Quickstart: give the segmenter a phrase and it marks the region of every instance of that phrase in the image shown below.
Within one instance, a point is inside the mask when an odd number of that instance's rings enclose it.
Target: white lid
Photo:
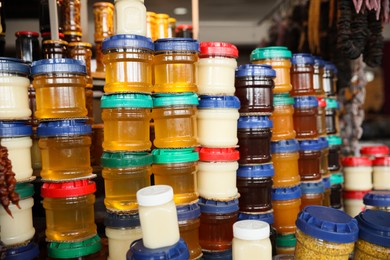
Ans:
[[[141,206],[157,206],[162,205],[169,202],[174,199],[173,198],[173,190],[171,186],[165,185],[154,185],[156,186],[151,186],[143,188],[137,191],[136,195],[138,203]]]
[[[259,240],[267,238],[269,238],[270,234],[270,229],[269,224],[263,221],[255,220],[243,220],[241,221],[235,222],[233,226],[233,231],[234,237],[239,239],[246,240]]]

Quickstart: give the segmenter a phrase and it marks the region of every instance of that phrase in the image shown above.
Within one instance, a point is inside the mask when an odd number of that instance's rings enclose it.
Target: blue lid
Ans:
[[[271,213],[257,214],[255,214],[239,213],[237,222],[238,221],[243,220],[256,220],[263,221],[271,225],[274,223],[274,216],[273,212],[269,212]]]
[[[203,251],[203,254],[202,259],[207,260],[232,260],[232,250],[230,249],[231,250],[219,251]]]
[[[37,258],[39,255],[39,250],[38,245],[32,242],[24,246],[13,248],[11,248],[7,249],[6,254],[6,260],[24,260]]]
[[[176,206],[178,218],[179,223],[181,221],[191,220],[192,219],[199,218],[201,213],[199,205],[196,203],[192,203],[194,204],[189,204],[182,206]]]
[[[296,222],[296,226],[304,233],[315,238],[321,239],[326,241],[338,243],[352,243],[356,241],[358,237],[358,228],[357,221],[344,212],[333,208],[321,206],[306,206],[298,215]]]
[[[322,180],[322,184],[323,182],[324,189],[327,189],[331,187],[331,184],[330,177],[323,177]]]
[[[354,218],[358,221],[359,229],[359,238],[364,240],[370,243],[389,248],[390,246],[390,212],[388,212],[377,210],[365,210]]]
[[[139,215],[138,213],[132,214],[119,214],[112,212],[106,212],[104,220],[104,225],[108,227],[115,228],[129,228],[140,227],[140,222]]]
[[[318,101],[316,97],[314,96],[300,96],[298,97],[294,97],[294,108],[303,108],[318,107]]]
[[[105,52],[106,50],[113,49],[124,49],[128,48],[145,49],[151,51],[155,50],[154,49],[154,45],[151,39],[147,37],[139,35],[127,34],[119,34],[104,39],[102,43],[102,51]]]
[[[320,57],[316,56],[312,57],[314,58],[314,65],[317,66],[323,67],[325,63],[323,59]]]
[[[246,178],[255,178],[270,177],[274,176],[274,168],[272,163],[265,163],[267,164],[251,165],[246,166],[244,165],[240,165],[237,171],[237,177]]]
[[[13,137],[24,136],[28,136],[32,135],[32,126],[26,124],[26,121],[0,121],[0,137]]]
[[[81,74],[86,75],[86,67],[84,63],[82,61],[68,58],[58,58],[54,59],[44,59],[32,62],[31,74],[34,76],[35,75],[53,73],[70,73]]]
[[[262,128],[272,128],[273,125],[272,120],[270,120],[268,116],[241,116],[238,121],[238,129],[244,129],[257,128],[255,129]]]
[[[198,97],[195,93],[178,93],[176,94],[157,94],[153,95],[153,107],[162,107],[166,106],[183,105],[197,105],[199,104]]]
[[[314,139],[310,140],[305,140],[299,141],[300,150],[303,151],[309,151],[313,150],[317,151],[322,149],[322,146],[319,140],[317,139]]]
[[[42,122],[38,125],[37,132],[38,137],[47,137],[58,136],[79,135],[86,135],[91,134],[92,130],[91,125],[87,124],[85,120],[62,120],[60,121],[52,121]]]
[[[155,50],[156,52],[167,51],[190,51],[199,52],[199,43],[198,41],[191,38],[161,38],[163,39],[159,39],[154,42]]]
[[[239,210],[238,201],[238,199],[236,199],[228,201],[220,201],[208,200],[203,198],[199,198],[198,204],[199,204],[201,212],[203,213],[218,214],[225,214],[234,212]]]
[[[299,185],[296,186],[283,188],[280,188],[272,189],[272,200],[288,200],[300,198],[302,194],[301,193],[301,189]]]
[[[295,139],[291,139],[287,140],[283,140],[275,142],[271,142],[271,153],[291,153],[299,151],[299,144],[297,140]]]
[[[240,107],[240,100],[235,96],[213,96],[203,95],[199,97],[199,102],[198,109],[206,109],[210,108],[213,109],[224,108],[239,109]]]
[[[363,201],[365,205],[381,207],[390,207],[390,191],[386,191],[384,190],[382,191],[372,191],[368,193],[366,193],[363,199]]]
[[[324,67],[325,70],[332,70],[335,74],[337,71],[337,70],[334,64],[326,61],[323,63],[325,64]]]
[[[249,77],[253,76],[258,77],[270,77],[275,78],[276,76],[276,72],[274,71],[270,65],[260,64],[244,64],[246,65],[241,65],[237,68],[235,73],[235,77]]]
[[[187,245],[183,239],[181,239],[175,244],[171,246],[154,249],[150,249],[145,247],[142,239],[133,241],[126,256],[126,260],[188,260],[190,255]]]
[[[22,60],[14,58],[4,57],[0,57],[0,72],[3,73],[15,73],[22,74],[26,76],[28,76],[30,72],[30,66],[24,63]]]
[[[291,61],[293,65],[299,64],[300,65],[306,65],[306,64],[310,65],[314,65],[314,60],[313,56],[309,53],[296,53],[295,55],[294,53]]]
[[[321,148],[321,149],[325,149],[329,147],[329,145],[327,137],[321,137],[317,140],[320,142]]]
[[[324,186],[322,180],[318,182],[301,182],[300,185],[302,193],[303,194],[316,194],[323,193],[324,191]]]

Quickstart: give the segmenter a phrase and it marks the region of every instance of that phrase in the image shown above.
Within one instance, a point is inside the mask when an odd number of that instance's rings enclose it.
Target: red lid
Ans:
[[[361,157],[347,156],[349,157],[345,157],[342,161],[342,165],[345,166],[372,166],[372,163],[370,159],[366,157]]]
[[[200,50],[199,57],[201,58],[205,56],[211,56],[211,55],[227,57],[233,58],[237,58],[238,56],[238,50],[236,46],[232,44],[223,42],[201,42],[200,46]]]
[[[374,166],[390,166],[390,156],[385,156],[383,157],[379,157],[375,158],[372,162]]]
[[[368,190],[366,191],[344,191],[343,193],[343,197],[347,199],[359,199],[363,200],[364,195],[372,190]]]
[[[19,31],[15,32],[15,36],[17,37],[20,36],[26,36],[39,37],[39,33],[38,32],[28,31]]]
[[[198,149],[199,155],[199,160],[202,161],[235,161],[239,160],[239,151],[234,148],[210,148],[202,147]]]
[[[94,193],[96,190],[96,185],[94,181],[88,180],[78,180],[76,181],[56,183],[51,183],[45,182],[41,189],[41,196],[49,198],[61,198],[77,196],[85,195]]]
[[[318,106],[321,107],[326,107],[326,100],[324,98],[320,97],[316,98],[318,99]]]
[[[385,145],[378,145],[374,146],[363,146],[360,150],[361,155],[381,155],[386,156],[384,155],[389,155],[389,147]]]
[[[51,36],[51,32],[44,32],[42,33],[41,34],[42,39],[43,38],[47,36]],[[59,33],[59,38],[62,39],[64,38],[64,34],[63,33]]]
[[[193,28],[193,26],[188,24],[181,24],[177,26],[176,29],[177,30],[181,29],[182,30],[192,30]]]

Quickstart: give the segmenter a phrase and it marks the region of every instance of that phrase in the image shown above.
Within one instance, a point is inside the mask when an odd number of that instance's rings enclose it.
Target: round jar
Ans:
[[[317,123],[318,135],[321,136],[326,137],[327,134],[326,129],[326,101],[324,98],[320,97],[317,98],[318,102],[318,108]]]
[[[120,35],[115,35],[105,39],[102,44],[103,60],[105,67],[105,82],[104,89],[105,93],[130,92],[152,93],[152,69],[154,45],[150,38],[139,35],[122,34]],[[136,0],[128,0],[131,1],[138,1]],[[120,0],[123,2],[126,0]]]
[[[163,39],[158,39],[155,43],[154,70],[154,93],[169,93],[192,92],[197,92],[196,77],[197,71],[196,64],[198,60],[199,43],[195,40],[190,38],[167,38]]]
[[[42,42],[42,57],[45,59],[59,59],[66,58],[67,56],[67,50],[68,42],[63,40],[66,37],[62,34],[63,37],[59,39],[55,40],[50,39],[44,40]]]
[[[90,178],[92,173],[92,168],[90,164],[90,155],[91,137],[90,137],[92,130],[90,125],[86,124],[84,120],[64,120],[62,121],[49,121],[40,123],[37,129],[37,134],[39,138],[39,146],[42,158],[42,166],[41,175],[42,179],[46,181],[67,181],[82,178]]]
[[[50,260],[61,259],[68,260],[89,260],[100,259],[106,256],[101,253],[102,245],[101,240],[97,234],[91,238],[78,242],[50,242],[47,247],[47,252],[48,258],[45,259]]]
[[[101,164],[103,168],[102,173],[104,180],[105,196],[104,203],[107,209],[113,211],[136,211],[138,208],[136,197],[136,193],[139,189],[150,186],[151,165],[153,161],[153,158],[151,154],[144,152],[137,153],[123,152],[112,153],[108,152],[104,152],[101,158]]]
[[[78,180],[78,181],[55,183],[44,183],[41,189],[41,195],[43,198],[43,204],[46,214],[46,236],[48,241],[62,242],[73,241],[81,241],[96,235],[96,228],[94,216],[94,209],[95,197],[93,193],[96,191],[96,187],[95,183],[89,180]]]
[[[30,125],[26,125],[26,122],[22,121],[0,121],[0,145],[6,147],[8,151],[8,157],[12,165],[12,169],[15,174],[16,181],[24,181],[29,179],[33,174],[31,154],[32,141],[31,137],[32,133],[32,128]]]
[[[179,24],[176,28],[176,37],[189,38],[193,38],[193,26],[188,24]]]
[[[357,240],[359,231],[357,221],[341,211],[331,208],[320,206],[309,206],[299,213],[298,218],[296,222],[297,226],[296,238],[297,242],[295,250],[295,259],[348,259],[353,250],[355,241]]]
[[[82,61],[65,58],[57,58],[55,59],[45,59],[33,62],[31,72],[33,79],[33,86],[36,92],[36,110],[34,116],[38,119],[51,119],[74,118],[78,118],[87,116],[85,90],[87,82],[86,81],[86,67]]]
[[[299,143],[294,138],[289,140],[283,140],[276,142],[271,142],[271,149],[272,161],[274,168],[275,174],[273,177],[273,187],[276,188],[289,187],[297,185],[300,183],[300,178],[298,165],[299,153]]]
[[[373,189],[376,190],[390,190],[390,156],[386,156],[386,157],[377,158],[372,161],[373,163]]]
[[[296,139],[313,139],[318,138],[317,118],[318,114],[318,100],[313,96],[303,96],[299,97],[294,97],[294,108],[293,121],[294,129],[296,132]]]
[[[35,260],[33,259],[38,259],[40,253],[39,248],[37,244],[33,242],[31,242],[27,244],[28,245],[17,247],[12,247],[7,249],[5,255],[5,259],[10,260],[15,260],[30,259]]]
[[[270,117],[273,123],[272,134],[271,140],[274,142],[279,141],[293,139],[296,137],[296,133],[294,129],[293,119],[294,107],[293,108],[294,103],[294,99],[287,94],[275,94],[273,100],[274,111]]]
[[[341,167],[341,149],[342,141],[341,137],[334,135],[326,137],[328,142],[329,147],[328,162],[328,170],[331,171],[339,171]]]
[[[366,156],[373,160],[374,159],[377,157],[385,157],[389,155],[390,151],[388,146],[379,144],[377,145],[367,146],[363,146],[360,148],[360,152],[361,156]]]
[[[234,95],[235,90],[234,83],[235,78],[234,77],[237,65],[238,51],[237,47],[232,44],[223,42],[201,42],[200,47],[199,60],[197,64],[198,73],[197,74],[198,94],[203,95],[227,95],[229,96]]]
[[[317,138],[312,140],[305,140],[299,142],[300,147],[298,164],[301,181],[315,181],[321,179],[321,171],[320,173],[321,165],[321,144]]]
[[[371,160],[366,157],[356,157],[350,156],[349,157],[345,157],[342,161],[344,177],[344,186],[345,190],[356,191],[362,191],[371,190],[373,186],[372,183],[372,164]]]
[[[235,85],[236,89],[235,94],[240,100],[241,104],[239,111],[241,115],[269,115],[274,111],[273,100],[274,79],[276,75],[275,71],[268,65],[247,64],[239,66],[235,74]]]
[[[200,96],[198,108],[197,121],[197,128],[199,144],[205,147],[214,147],[219,148],[230,147],[234,147],[238,144],[237,131],[237,121],[239,117],[238,109],[240,108],[240,102],[238,98],[234,96]],[[224,132],[220,130],[224,128]]]
[[[115,0],[114,29],[114,34],[119,35],[127,35],[132,34],[146,36],[146,8],[144,4],[144,0]]]
[[[317,140],[320,142],[321,147],[320,166],[320,173],[322,177],[329,176],[330,173],[328,169],[329,161],[328,163],[329,151],[329,144],[326,137],[321,137]]]
[[[324,62],[320,57],[314,56],[314,69],[313,82],[313,86],[315,93],[316,96],[324,96],[325,92],[324,91],[323,81],[324,69]]]
[[[86,42],[72,42],[68,44],[68,57],[71,58],[82,61],[86,66],[87,79],[87,83],[86,88],[91,88],[93,87],[93,83],[91,75],[91,66],[92,50],[92,46],[90,43]]]
[[[154,146],[158,148],[175,148],[194,147],[198,145],[197,124],[197,112],[198,98],[196,94],[192,93],[183,93],[179,94],[158,94],[153,97],[153,104],[152,117],[154,121],[155,137],[153,141]]]
[[[343,187],[342,187],[344,180],[342,173],[333,173],[335,174],[331,174],[330,179],[331,188],[330,201],[330,207],[337,209],[342,209],[343,207],[343,199],[342,201],[343,193]]]
[[[343,199],[344,211],[349,215],[352,217],[356,216],[361,212],[365,210],[365,206],[363,200],[365,194],[371,191],[369,190],[367,191],[344,191],[343,194]]]
[[[231,200],[237,197],[238,193],[236,181],[236,173],[238,166],[239,152],[233,148],[209,148],[203,147],[199,149],[199,157],[197,177],[197,189],[199,196],[208,199],[226,201]]]
[[[279,255],[294,255],[295,252],[296,240],[295,234],[289,234],[287,235],[278,235],[276,238],[276,253]]]
[[[94,26],[95,28],[94,33],[94,39],[95,43],[97,42],[101,42],[106,38],[112,36],[114,33],[114,6],[112,3],[108,2],[95,2],[93,5]]]
[[[168,38],[168,32],[169,18],[169,14],[159,13],[157,14],[156,15],[157,33],[157,39]]]
[[[296,96],[306,96],[315,95],[313,83],[314,75],[314,59],[312,55],[308,53],[298,53],[293,55],[291,60],[292,66],[290,70],[290,73],[292,88],[289,95]]]
[[[326,98],[326,108],[325,112],[326,116],[326,123],[327,135],[336,134],[338,134],[340,130],[339,127],[339,109],[340,109],[338,101],[335,99],[330,98]]]
[[[162,247],[158,248],[152,249],[146,246],[144,241],[141,239],[133,242],[130,246],[130,248],[126,256],[127,260],[147,259],[154,260],[165,259],[184,260],[188,260],[190,256],[188,248],[184,240],[182,239],[178,240],[178,242],[171,246]]]
[[[333,64],[329,62],[325,62],[323,76],[323,88],[326,96],[330,97],[331,96],[335,96],[337,92],[337,70],[334,64]]]
[[[390,191],[372,191],[367,193],[366,193],[363,198],[363,203],[365,204],[366,208],[366,209],[377,210],[385,211],[390,212]]]
[[[272,46],[270,47],[262,48],[258,48],[252,51],[250,58],[251,62],[255,64],[266,64],[272,66],[276,73],[275,83],[275,87],[273,90],[274,93],[285,93],[291,91],[292,87],[290,81],[290,73],[292,52],[283,46]]]
[[[239,164],[255,164],[266,163],[271,161],[271,151],[270,147],[271,141],[271,135],[272,121],[266,116],[244,116],[239,118],[238,123],[238,142],[240,155]]]
[[[16,120],[27,119],[32,115],[29,105],[28,89],[30,85],[30,81],[28,77],[30,72],[30,69],[28,65],[24,64],[22,60],[11,58],[2,57],[0,60],[0,120]]]
[[[322,203],[323,206],[330,207],[331,205],[330,197],[331,195],[331,187],[330,176],[327,176],[322,178],[322,182],[324,187],[324,195]]]
[[[30,64],[34,61],[40,59],[40,53],[41,55],[39,43],[38,37],[39,39],[39,34],[38,32],[28,31],[17,31],[16,33],[15,31],[16,41],[15,39],[16,55],[17,57],[25,62]]]
[[[321,179],[320,181],[316,182],[301,182],[300,186],[302,194],[301,199],[301,204],[300,209],[302,210],[307,206],[316,205],[321,206],[323,205],[324,193],[324,186]]]
[[[149,38],[151,38],[153,42],[157,40],[158,39],[157,32],[156,15],[156,13],[147,11],[146,14],[146,23],[147,21],[146,30],[146,36]]]
[[[104,124],[104,136],[103,149],[107,151],[141,151],[150,150],[151,146],[150,135],[150,124],[152,103],[152,99],[149,95],[141,94],[132,94],[125,93],[121,94],[104,95],[101,99],[102,117]]]

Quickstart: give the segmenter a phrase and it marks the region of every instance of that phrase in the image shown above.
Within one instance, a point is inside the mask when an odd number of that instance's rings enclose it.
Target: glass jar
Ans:
[[[115,2],[114,15],[115,19],[114,20],[114,29],[115,35],[127,35],[131,34],[135,35],[146,36],[146,8],[144,4],[144,0],[116,0]]]
[[[92,178],[92,168],[90,164],[90,153],[91,139],[90,135],[92,131],[91,126],[87,124],[86,125],[84,120],[65,120],[61,121],[49,121],[40,123],[37,129],[37,134],[40,139],[39,142],[39,146],[42,158],[42,165],[41,176],[44,181],[67,181],[82,178]]]
[[[105,66],[103,62],[103,58],[104,56],[102,50],[102,42],[95,42],[95,50],[96,68],[96,72],[100,72],[99,73],[105,72]]]
[[[167,39],[160,39],[155,42],[154,71],[154,93],[169,93],[192,92],[197,92],[197,88],[196,77],[197,73],[196,64],[198,61],[199,44],[196,40],[188,38],[171,38]]]
[[[40,59],[41,54],[38,37],[39,37],[39,33],[38,32],[28,31],[19,31],[15,32],[16,39],[15,43],[16,49],[16,56],[17,58],[22,60],[27,63],[31,64],[32,62]]]
[[[339,104],[336,99],[328,98],[326,98],[326,111],[325,109],[326,115],[326,124],[327,134],[329,135],[334,134],[338,134],[340,130],[339,127]]]
[[[94,209],[95,197],[93,193],[96,191],[96,187],[95,183],[89,180],[76,180],[78,181],[55,183],[44,183],[41,189],[41,195],[43,198],[43,204],[46,214],[46,236],[48,241],[61,242],[71,242],[82,241],[96,235],[96,226],[94,222]]]
[[[342,209],[343,207],[343,202],[342,198],[343,193],[343,189],[342,185],[344,181],[344,177],[343,177],[342,173],[333,173],[335,174],[331,174],[330,179],[331,188],[330,201],[330,206],[333,208],[338,209]]]
[[[350,156],[349,157],[345,157],[342,161],[344,177],[344,186],[345,190],[356,191],[362,191],[371,190],[373,186],[372,183],[372,163],[370,159],[366,157],[358,157]]]
[[[316,182],[301,182],[300,186],[302,194],[301,199],[301,204],[300,209],[302,210],[307,206],[313,205],[317,205],[321,206],[323,205],[324,193],[324,187],[321,179],[320,181]]]
[[[181,24],[176,27],[176,38],[193,38],[193,26],[188,24]]]
[[[72,42],[68,44],[68,50],[67,48],[68,53],[68,57],[74,59],[82,61],[85,65],[86,66],[86,70],[87,76],[86,74],[87,79],[87,83],[86,88],[92,88],[93,84],[91,74],[91,67],[92,49],[91,51],[92,46],[90,43],[86,42]]]
[[[80,12],[81,8],[81,4],[80,0],[70,0],[66,1],[62,1],[62,11],[63,17],[62,15],[63,20],[62,23],[65,36],[68,33],[73,32],[77,32],[81,33],[82,32],[81,25],[81,17]]]
[[[369,190],[367,191],[344,191],[343,194],[343,199],[344,211],[349,215],[352,217],[356,216],[361,212],[365,210],[365,206],[363,200],[365,194],[371,191]]]
[[[198,108],[197,121],[198,138],[200,146],[222,148],[227,147],[234,147],[238,144],[237,131],[237,122],[239,115],[240,102],[238,98],[234,96],[200,96]],[[224,131],[220,131],[220,129],[224,129]]]
[[[91,165],[94,166],[101,166],[101,157],[103,153],[102,142],[103,144],[104,134],[104,125],[102,124],[93,124],[92,127],[92,142],[90,151],[91,153]]]
[[[33,62],[31,72],[33,79],[33,86],[36,92],[36,106],[35,117],[40,119],[78,118],[87,116],[85,92],[86,82],[86,66],[80,61],[72,59],[46,59]]]
[[[241,115],[269,115],[274,111],[273,99],[274,79],[276,75],[275,71],[268,65],[245,64],[247,65],[241,65],[236,71],[236,77],[235,84],[236,90],[235,94],[240,100],[241,106],[239,110]]]
[[[114,33],[114,6],[112,3],[106,2],[97,2],[93,4],[94,25],[95,27],[94,34],[94,41],[97,42],[101,42],[106,38],[111,37]]]
[[[318,138],[318,129],[317,125],[318,109],[318,102],[315,96],[302,96],[295,98],[293,120],[294,129],[296,132],[296,138],[301,140],[302,139],[313,139]]]
[[[237,66],[238,50],[235,45],[223,42],[201,42],[200,47],[199,59],[197,66],[198,73],[197,74],[198,94],[203,95],[225,95],[230,96],[234,95],[235,90],[234,85],[234,77]]]
[[[390,212],[390,191],[382,190],[380,191],[372,191],[365,194],[363,198],[363,202],[367,208],[365,209],[378,210],[389,212]]]
[[[305,140],[299,142],[300,147],[298,164],[301,181],[313,181],[321,179],[321,171],[320,173],[321,165],[321,143],[316,138],[312,140]]]
[[[147,23],[146,32],[146,36],[152,39],[153,42],[157,40],[158,39],[157,32],[156,14],[157,13],[151,12],[147,12],[146,15],[147,15],[146,19]]]
[[[238,121],[238,148],[240,155],[239,164],[253,164],[266,163],[271,161],[271,135],[272,121],[266,116],[241,116]]]
[[[296,223],[297,225],[297,229],[296,236],[297,242],[295,250],[295,259],[343,259],[347,260],[354,249],[354,244],[358,237],[358,228],[357,221],[341,211],[331,208],[320,206],[308,206],[301,212],[300,212]]]
[[[275,173],[273,177],[273,187],[276,188],[289,187],[298,185],[300,183],[300,179],[298,163],[299,155],[299,145],[298,141],[294,139],[288,140],[283,140],[276,142],[271,142],[271,155]]]
[[[175,148],[194,147],[198,145],[197,124],[197,120],[196,118],[197,114],[198,96],[194,93],[182,93],[180,94],[158,94],[153,97],[153,104],[152,117],[154,121],[155,138],[153,141],[154,146],[158,148]]]
[[[124,92],[131,92],[150,93],[152,90],[152,69],[154,45],[150,38],[139,35],[120,34],[122,35],[115,35],[105,39],[102,44],[103,60],[105,67],[105,84],[104,89],[105,93]],[[120,0],[119,2],[125,2],[126,0]],[[131,2],[140,0],[128,0]]]
[[[154,175],[154,184],[159,185],[163,184],[165,185],[169,185],[173,188],[174,194],[174,200],[177,206],[178,205],[193,203],[198,199],[197,187],[196,183],[197,161],[199,160],[199,156],[198,152],[191,148],[184,149],[155,149],[152,151],[153,159],[152,171]]]
[[[150,95],[140,94],[121,93],[119,94],[105,95],[101,97],[102,118],[104,125],[104,134],[103,149],[109,151],[143,151],[150,150],[151,144],[149,133],[150,130],[149,125],[151,117],[152,99]]]
[[[373,189],[376,190],[390,190],[390,156],[386,156],[386,157],[377,158],[373,160]]]
[[[326,137],[321,137],[317,140],[320,142],[321,147],[320,166],[320,175],[324,177],[329,175],[330,173],[328,169],[329,161],[328,163],[329,151],[329,144]]]
[[[293,54],[291,62],[292,62],[292,66],[290,70],[290,73],[292,88],[289,95],[296,96],[306,96],[315,95],[313,83],[314,75],[314,59],[312,55],[308,53],[296,53],[298,54]]]
[[[58,59],[67,58],[67,50],[68,42],[61,39],[55,40],[47,39],[49,40],[44,40],[42,43],[42,55],[43,59]]]
[[[35,260],[33,259],[38,259],[40,253],[39,248],[37,244],[33,242],[31,242],[26,245],[17,247],[11,247],[7,249],[5,255],[5,259],[13,260],[14,259],[30,259]]]
[[[318,102],[318,110],[317,121],[317,125],[318,135],[326,137],[326,111],[325,113],[326,105],[326,101],[324,98],[320,97],[317,98]]]
[[[146,246],[142,239],[133,242],[130,246],[130,248],[126,256],[126,260],[145,259],[167,259],[184,260],[188,260],[190,256],[188,248],[184,240],[181,238],[178,242],[171,246],[153,249],[146,247]]]
[[[330,207],[331,205],[330,197],[331,193],[331,188],[330,177],[329,175],[322,178],[322,182],[324,187],[324,195],[322,203],[323,206]]]
[[[323,79],[323,88],[326,96],[330,97],[331,96],[335,96],[337,92],[337,70],[334,64],[333,64],[329,62],[325,62],[324,66]]]
[[[324,62],[320,57],[314,56],[314,69],[313,82],[313,86],[315,93],[316,96],[324,96],[325,92],[324,91],[323,81],[324,69]]]
[[[169,15],[167,14],[159,13],[157,14],[156,15],[157,33],[157,39],[169,38],[168,37],[168,33]]]
[[[296,133],[294,129],[293,119],[294,107],[293,108],[294,103],[294,99],[287,94],[275,94],[273,99],[273,103],[274,109],[270,117],[273,123],[272,134],[271,141],[275,142],[276,141],[287,140],[296,138]]]
[[[47,253],[48,257],[47,260],[61,259],[68,260],[89,260],[100,259],[106,256],[101,254],[102,244],[100,237],[97,235],[85,240],[77,242],[50,242],[47,247]]]
[[[153,160],[153,158],[151,154],[144,152],[135,153],[127,152],[118,152],[114,153],[108,152],[104,152],[101,158],[101,165],[103,166],[102,175],[104,179],[105,196],[104,203],[107,209],[113,211],[135,211],[139,208],[136,199],[136,193],[139,189],[150,186],[151,165]]]
[[[373,160],[374,159],[377,157],[385,157],[389,155],[390,151],[389,147],[383,144],[378,144],[376,145],[363,146],[360,148],[360,152],[361,156],[365,156],[368,157]]]
[[[277,235],[276,240],[276,251],[278,255],[294,255],[295,252],[296,240],[295,234],[289,234],[287,235]]]
[[[290,74],[291,62],[290,60],[292,56],[291,51],[286,48],[288,47],[278,46],[273,46],[269,47],[263,48],[258,48],[252,51],[250,59],[252,63],[257,64],[264,64],[271,65],[274,70],[275,70],[276,74],[275,82],[275,86],[273,90],[274,93],[285,93],[291,91],[292,87],[290,80]]]
[[[176,37],[176,19],[171,17],[170,17],[168,19],[168,37],[166,38],[172,38]]]
[[[326,137],[328,142],[329,147],[328,160],[328,170],[331,171],[336,172],[334,171],[339,171],[341,167],[341,150],[342,140],[339,136],[333,135],[332,136],[328,136]]]

